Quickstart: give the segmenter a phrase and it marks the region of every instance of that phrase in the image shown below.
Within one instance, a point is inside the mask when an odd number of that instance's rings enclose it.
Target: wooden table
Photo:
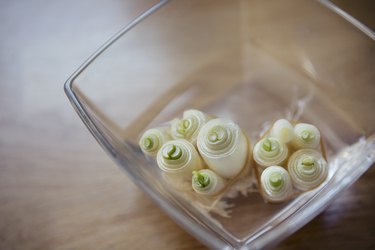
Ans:
[[[155,1],[137,0],[118,0],[102,1],[98,0],[54,1],[31,0],[27,1],[0,1],[0,229],[0,249],[205,249],[205,247],[180,228],[143,194],[101,149],[74,112],[63,92],[63,83],[72,71],[110,36]],[[375,189],[375,170],[373,167],[321,214],[307,225],[279,245],[276,249],[370,249],[375,247],[375,202],[373,193]],[[372,21],[365,11],[361,11],[362,15]]]

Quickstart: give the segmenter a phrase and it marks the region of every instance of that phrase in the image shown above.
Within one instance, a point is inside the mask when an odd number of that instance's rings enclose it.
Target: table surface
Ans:
[[[0,8],[0,226],[0,249],[206,249],[203,245],[188,234],[171,220],[143,193],[129,179],[102,150],[73,111],[64,94],[62,86],[66,78],[98,47],[125,24],[151,5],[153,1],[139,0],[116,0],[102,1],[98,0],[54,1],[31,0],[27,1],[0,1]],[[375,188],[375,170],[373,167],[323,212],[300,230],[279,244],[275,249],[363,249],[375,248],[375,204],[373,192]],[[361,3],[348,5],[343,1],[337,1],[367,22],[369,26],[374,25],[373,11],[362,7]]]

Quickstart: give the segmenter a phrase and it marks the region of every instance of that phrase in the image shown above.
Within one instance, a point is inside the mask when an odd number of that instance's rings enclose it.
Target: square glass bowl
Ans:
[[[104,149],[125,171],[141,189],[145,191],[169,216],[204,244],[214,249],[257,249],[279,241],[297,230],[318,214],[344,189],[354,182],[373,164],[375,157],[375,111],[375,49],[373,33],[350,17],[342,18],[329,7],[327,2],[291,0],[281,1],[241,0],[174,0],[160,2],[136,19],[107,42],[68,79],[65,85],[66,94],[84,123]],[[184,109],[195,108],[214,115],[234,120],[248,133],[252,146],[272,122],[279,118],[285,118],[313,123],[320,128],[325,140],[330,168],[328,179],[319,187],[283,204],[266,204],[257,192],[241,192],[204,201],[182,195],[165,182],[155,162],[145,157],[138,146],[138,139],[144,130],[180,116]]]

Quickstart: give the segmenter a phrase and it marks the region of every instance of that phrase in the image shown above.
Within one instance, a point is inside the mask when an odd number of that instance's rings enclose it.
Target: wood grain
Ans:
[[[0,249],[205,249],[205,247],[180,228],[143,194],[101,149],[74,112],[63,93],[62,86],[67,76],[108,38],[142,11],[156,1],[116,0],[103,1],[97,0],[55,1],[31,0],[27,1],[0,1],[0,8],[0,214]],[[375,188],[375,170],[373,167],[320,215],[300,230],[274,248],[277,249],[373,249],[375,236],[375,202],[373,192]]]

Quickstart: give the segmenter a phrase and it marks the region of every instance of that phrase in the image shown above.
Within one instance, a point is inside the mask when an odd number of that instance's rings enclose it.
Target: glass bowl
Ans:
[[[375,90],[375,74],[373,68],[375,61],[375,47],[371,31],[348,16],[340,17],[327,2],[293,0],[281,1],[233,0],[175,0],[160,2],[133,21],[105,44],[84,63],[66,82],[65,91],[73,106],[87,127],[103,148],[125,171],[141,189],[145,191],[171,218],[208,247],[218,249],[257,249],[277,242],[296,231],[318,214],[341,192],[361,176],[373,164],[375,157],[375,118],[373,114]],[[203,200],[192,198],[174,190],[164,179],[154,161],[145,157],[138,146],[138,139],[142,132],[181,115],[184,109],[195,108],[214,115],[234,120],[247,132],[253,145],[274,120],[281,118],[310,122],[319,127],[325,139],[330,169],[328,179],[319,187],[283,204],[266,204],[257,191],[239,189],[213,199]]]

